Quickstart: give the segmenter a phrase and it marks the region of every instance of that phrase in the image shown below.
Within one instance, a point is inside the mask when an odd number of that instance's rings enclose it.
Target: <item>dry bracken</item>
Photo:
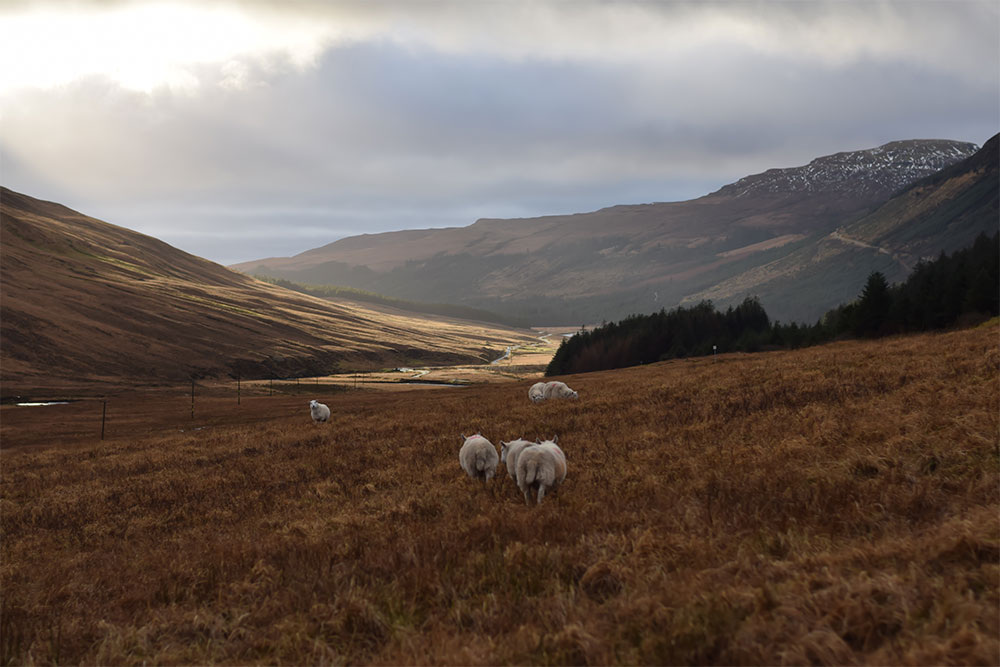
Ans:
[[[997,664],[1000,660],[1000,476],[998,472],[998,330],[996,324],[972,330],[866,342],[845,342],[807,350],[681,361],[572,377],[583,400],[534,404],[524,400],[529,382],[437,391],[323,396],[338,418],[319,431],[302,411],[302,398],[255,398],[252,407],[201,403],[194,431],[183,397],[138,402],[106,442],[59,425],[78,405],[3,411],[0,661],[4,664],[74,663],[509,664]],[[506,475],[490,481],[495,493],[481,493],[456,466],[456,434],[465,431],[498,440],[558,433],[572,471],[549,502],[530,509]]]

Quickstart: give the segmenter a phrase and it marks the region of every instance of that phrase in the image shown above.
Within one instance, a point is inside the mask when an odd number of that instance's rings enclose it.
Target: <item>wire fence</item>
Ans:
[[[216,425],[250,423],[273,417],[274,410],[261,411],[265,405],[273,401],[275,407],[287,402],[290,414],[302,397],[323,399],[347,392],[352,387],[340,378],[335,382],[325,377],[275,377],[266,379],[221,381],[192,381],[185,385],[154,388],[95,397],[42,400],[5,399],[0,420],[0,449],[29,445],[44,445],[79,440],[105,440],[123,437],[145,436],[156,432],[201,429]]]

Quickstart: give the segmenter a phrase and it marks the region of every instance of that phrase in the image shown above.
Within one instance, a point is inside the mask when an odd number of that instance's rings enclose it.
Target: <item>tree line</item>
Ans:
[[[623,320],[582,331],[563,341],[546,370],[548,376],[611,369],[685,357],[707,355],[720,352],[797,348],[849,337],[871,338],[895,334],[949,328],[1000,314],[1000,233],[989,237],[981,233],[972,246],[949,255],[943,253],[934,261],[921,261],[904,283],[890,286],[882,272],[872,272],[857,299],[827,312],[814,325],[771,321],[757,297],[748,297],[740,305],[720,311],[709,301],[644,315],[632,315]]]

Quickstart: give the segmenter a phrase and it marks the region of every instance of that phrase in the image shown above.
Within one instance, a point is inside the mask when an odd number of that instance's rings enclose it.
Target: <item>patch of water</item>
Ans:
[[[64,405],[69,403],[69,401],[51,401],[47,402],[20,402],[15,404],[16,406],[23,407],[50,406],[53,405]]]

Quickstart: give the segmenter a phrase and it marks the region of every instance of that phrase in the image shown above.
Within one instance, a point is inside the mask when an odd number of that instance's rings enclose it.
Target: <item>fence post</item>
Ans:
[[[103,399],[102,404],[102,412],[101,435],[101,440],[104,440],[105,436],[106,409],[107,405],[107,401]]]
[[[192,378],[191,387],[191,419],[194,420],[194,404],[195,386],[195,382]]]
[[[241,399],[241,390],[240,373],[238,370],[237,375],[237,391],[238,405],[240,405]]]

